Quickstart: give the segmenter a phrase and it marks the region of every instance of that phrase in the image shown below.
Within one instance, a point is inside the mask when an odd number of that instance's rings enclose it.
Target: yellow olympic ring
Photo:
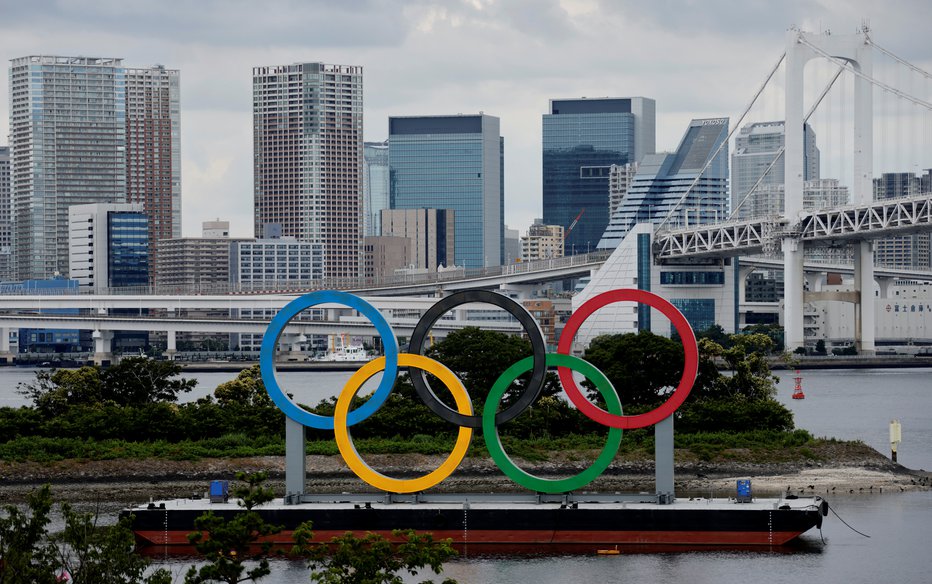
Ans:
[[[334,427],[336,442],[340,452],[350,469],[361,479],[370,485],[381,490],[396,493],[408,493],[426,490],[447,478],[458,466],[465,456],[470,444],[473,429],[460,425],[456,442],[452,451],[446,460],[435,470],[424,476],[412,479],[395,479],[381,474],[369,467],[361,458],[354,446],[347,423],[349,409],[352,399],[367,380],[375,374],[385,369],[385,356],[371,361],[358,370],[348,381],[338,398],[334,415]],[[407,353],[398,353],[398,365],[418,368],[435,376],[450,390],[455,400],[458,412],[465,415],[472,416],[473,412],[471,401],[465,388],[457,376],[444,365],[425,356]]]

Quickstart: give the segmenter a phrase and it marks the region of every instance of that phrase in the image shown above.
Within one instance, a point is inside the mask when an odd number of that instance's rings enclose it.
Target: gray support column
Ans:
[[[791,352],[796,348],[805,346],[804,331],[804,300],[803,277],[804,246],[802,241],[791,237],[783,238],[784,270],[784,314],[785,350]]]
[[[0,364],[12,364],[14,360],[14,356],[10,349],[10,329],[8,328],[0,327]]]
[[[859,294],[858,308],[859,316],[856,326],[856,343],[859,354],[871,355],[875,353],[875,318],[874,281],[873,276],[874,264],[873,243],[868,241],[860,241],[853,245],[855,253],[854,261],[855,285]]]
[[[674,423],[672,415],[655,424],[655,487],[659,502],[663,504],[671,503],[675,500],[674,483]]]
[[[109,366],[112,362],[112,344],[113,332],[106,330],[95,330],[92,334],[95,344],[95,352],[93,356],[93,364],[100,366]]]
[[[285,479],[285,502],[300,503],[300,496],[305,493],[306,471],[306,447],[305,426],[287,417],[285,418],[286,432]]]
[[[163,353],[167,360],[173,361],[177,352],[176,343],[176,338],[177,334],[175,330],[168,330],[166,337],[166,351]]]

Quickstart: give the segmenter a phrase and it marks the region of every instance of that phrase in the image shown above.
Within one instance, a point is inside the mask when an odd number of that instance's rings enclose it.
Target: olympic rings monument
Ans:
[[[306,492],[305,427],[332,431],[343,460],[361,480],[391,496],[415,493],[416,498],[451,475],[466,455],[474,431],[480,431],[492,459],[507,477],[520,486],[538,494],[561,495],[584,488],[608,469],[620,445],[623,430],[655,426],[655,493],[650,499],[660,504],[674,502],[673,414],[691,392],[698,368],[698,353],[695,335],[687,320],[671,303],[651,292],[632,289],[615,289],[590,298],[573,313],[563,331],[556,353],[547,353],[543,335],[533,316],[518,302],[495,292],[476,290],[455,293],[440,300],[424,313],[411,336],[409,353],[400,353],[397,339],[385,318],[375,307],[358,296],[338,291],[315,291],[291,301],[272,319],[263,339],[260,356],[261,376],[270,397],[286,416],[286,503],[297,504],[318,498]],[[598,309],[617,302],[635,302],[656,309],[669,319],[683,346],[686,360],[679,384],[664,403],[652,411],[636,415],[623,415],[620,395],[599,369],[572,353],[573,340],[584,321]],[[384,356],[371,360],[353,375],[339,394],[333,417],[315,415],[296,404],[281,387],[275,378],[275,355],[280,337],[289,321],[305,310],[323,304],[335,303],[355,310],[372,322],[382,340]],[[520,469],[504,450],[497,429],[526,410],[540,397],[548,367],[556,367],[561,385],[571,403],[586,416],[609,429],[605,445],[593,464],[575,476],[557,479],[540,478]],[[459,427],[454,448],[439,467],[425,476],[409,479],[390,478],[374,470],[361,458],[352,441],[351,427],[373,415],[387,401],[399,371],[406,366],[418,396],[439,417]],[[444,365],[422,354],[431,327],[452,308],[471,303],[486,303],[503,309],[519,322],[531,343],[532,355],[510,366],[495,382],[481,412],[473,412],[471,400],[460,379]],[[524,392],[509,408],[498,412],[499,401],[512,381],[528,370],[532,374]],[[572,376],[575,370],[593,382],[608,406],[605,411],[589,401]],[[379,372],[384,372],[377,388],[360,408],[349,412],[351,401],[366,381]],[[456,410],[443,403],[428,382],[426,372],[435,376],[455,398]],[[634,496],[643,502],[645,494]]]
[[[286,496],[257,509],[266,521],[283,527],[271,544],[290,546],[294,529],[309,520],[320,542],[350,531],[358,534],[372,532],[392,539],[395,529],[410,529],[449,539],[459,546],[492,545],[498,554],[509,546],[530,546],[536,554],[542,545],[563,545],[578,553],[620,544],[649,545],[783,545],[821,522],[828,509],[821,497],[753,499],[749,481],[738,480],[736,498],[675,500],[673,471],[673,414],[689,395],[698,369],[696,337],[683,315],[665,299],[644,290],[614,289],[589,298],[578,307],[565,325],[556,353],[548,353],[538,324],[523,306],[505,296],[484,290],[455,293],[431,305],[414,328],[408,353],[400,353],[396,337],[381,313],[361,298],[341,291],[317,291],[289,302],[271,321],[261,346],[260,369],[269,395],[286,416]],[[677,387],[658,408],[640,415],[624,415],[620,395],[600,370],[572,353],[572,344],[584,322],[598,309],[619,302],[637,302],[662,312],[683,342],[685,367]],[[352,375],[338,396],[334,416],[319,416],[300,407],[285,393],[275,378],[275,355],[279,339],[288,322],[309,307],[333,303],[351,308],[370,320],[383,340],[384,356],[371,360]],[[497,429],[520,415],[539,398],[548,367],[555,367],[566,396],[583,414],[609,429],[604,447],[592,465],[572,477],[558,478],[537,477],[520,468],[504,450]],[[400,369],[407,368],[418,396],[435,415],[459,427],[452,451],[435,470],[416,478],[393,478],[377,472],[366,463],[354,447],[350,429],[385,405]],[[422,354],[431,328],[450,309],[475,302],[499,306],[516,318],[531,341],[532,355],[509,366],[494,383],[481,412],[476,413],[461,380],[448,367]],[[197,516],[208,510],[227,519],[244,510],[228,498],[228,481],[212,481],[209,502],[199,497],[147,503],[122,512],[132,518],[133,530],[142,546],[186,546]],[[641,494],[595,493],[582,491],[608,468],[617,453],[624,429],[641,428],[655,426],[656,492]],[[307,493],[306,486],[305,428],[332,430],[343,460],[358,477],[381,493]],[[524,493],[426,493],[454,472],[465,456],[474,432],[480,432],[493,461],[509,479],[528,490]],[[499,412],[499,402],[512,381],[528,371],[531,377],[523,393],[508,407]],[[592,381],[606,403],[604,410],[588,401],[573,378],[574,370]],[[365,403],[350,412],[351,401],[368,378],[383,371],[379,385]],[[432,374],[454,398],[455,410],[438,399],[425,374]]]

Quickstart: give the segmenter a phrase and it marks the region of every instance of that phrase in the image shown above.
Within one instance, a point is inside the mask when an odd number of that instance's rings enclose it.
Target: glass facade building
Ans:
[[[121,59],[43,56],[30,56],[12,59],[10,70],[10,126],[13,181],[14,262],[16,279],[43,279],[68,272],[68,207],[79,204],[124,202],[126,198],[126,75]]]
[[[645,154],[655,152],[655,102],[651,99],[636,97],[632,98],[564,99],[550,101],[550,113],[543,115],[543,158],[542,163],[543,223],[553,225],[560,225],[567,229],[564,254],[569,255],[594,251],[609,221],[609,177],[612,166],[638,162]],[[578,216],[579,220],[570,231],[570,226]]]
[[[449,209],[454,211],[454,265],[469,268],[501,265],[504,252],[504,184],[503,141],[498,117],[481,114],[475,115],[413,117],[390,117],[389,125],[390,208],[395,209]]]
[[[782,214],[784,206],[783,190],[777,197],[773,187],[784,185],[784,160],[781,151],[785,144],[784,121],[747,124],[742,127],[735,138],[734,151],[731,157],[731,212],[735,218],[745,219]],[[804,130],[804,181],[818,180],[820,171],[820,154],[813,129],[807,123]]]
[[[598,245],[598,249],[615,249],[637,223],[651,222],[660,223],[671,211],[673,215],[669,224],[683,226],[713,223],[727,219],[728,201],[728,147],[718,150],[728,136],[728,118],[693,119],[675,153],[649,154],[642,160],[621,205],[614,214]],[[710,166],[702,171],[711,158]]]
[[[365,236],[381,236],[381,227],[380,214],[381,210],[390,208],[389,201],[389,162],[388,141],[383,142],[364,142],[363,171],[363,188],[364,192],[363,203],[364,212],[363,221],[363,231]]]

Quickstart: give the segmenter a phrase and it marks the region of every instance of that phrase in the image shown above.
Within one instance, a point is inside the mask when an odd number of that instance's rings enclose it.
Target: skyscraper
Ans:
[[[627,98],[562,99],[550,101],[550,113],[543,115],[543,223],[568,228],[577,216],[580,221],[566,234],[565,255],[584,253],[595,249],[609,221],[609,176],[611,166],[639,162],[643,156],[655,151],[655,101],[646,97]]]
[[[642,160],[624,199],[612,219],[598,245],[599,249],[615,249],[637,223],[662,221],[670,211],[674,211],[673,224],[683,226],[711,223],[721,220],[726,216],[728,205],[728,155],[727,146],[716,152],[728,136],[728,118],[693,119],[675,153],[648,154]],[[690,191],[691,186],[711,158],[711,163]],[[685,201],[679,203],[685,194]]]
[[[28,56],[11,60],[10,73],[10,123],[13,182],[14,263],[16,279],[41,279],[68,272],[68,207],[78,204],[126,202],[126,81],[121,59],[49,56]]]
[[[147,217],[150,255],[158,248],[153,244],[161,239],[181,238],[181,165],[180,142],[180,89],[179,72],[157,65],[150,68],[131,68],[126,70],[126,175],[127,203],[142,203],[142,210]],[[150,257],[149,283],[154,283],[154,257]]]
[[[360,244],[362,232],[363,102],[363,67],[314,62],[253,68],[255,236],[260,237],[266,224],[281,224],[281,236],[324,244],[324,278],[355,278],[359,277]]]
[[[455,265],[470,268],[501,265],[504,252],[504,186],[503,139],[500,135],[500,118],[483,114],[473,115],[410,117],[389,117],[390,205],[392,209],[452,209],[455,214]]]
[[[911,269],[932,269],[932,234],[926,232],[886,238],[876,241],[875,263],[881,266]],[[894,199],[932,192],[932,170],[927,170],[924,175],[916,175],[910,172],[892,173],[885,173],[874,179],[874,200]]]
[[[53,56],[29,56],[12,60],[10,71],[12,162],[14,179],[13,206],[15,276],[20,279],[41,278],[68,273],[68,208],[76,204],[140,202],[148,218],[149,241],[180,236],[181,220],[180,96],[178,71],[161,67],[126,69],[121,59]]]
[[[784,159],[781,151],[785,143],[785,130],[783,121],[745,124],[735,138],[735,150],[731,158],[731,210],[735,218],[749,218],[782,213],[784,204],[783,198],[775,199],[772,191],[767,191],[767,186],[784,184]],[[820,173],[820,152],[816,145],[816,135],[808,123],[804,130],[804,181],[818,180]],[[779,158],[774,162],[779,152]]]
[[[11,206],[11,173],[9,148],[5,146],[0,146],[0,282],[12,279],[12,253],[11,249],[12,241]]]
[[[380,212],[384,209],[389,209],[389,166],[388,141],[384,142],[364,142],[363,178],[364,192],[363,202],[364,214],[363,232],[365,236],[381,236],[381,227]]]

